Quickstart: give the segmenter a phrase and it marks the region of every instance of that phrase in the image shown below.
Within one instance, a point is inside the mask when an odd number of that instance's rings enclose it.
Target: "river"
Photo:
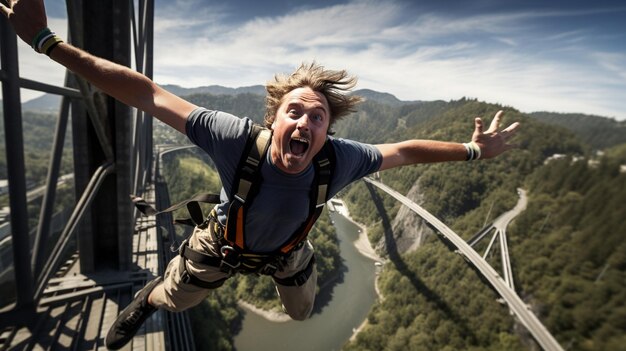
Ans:
[[[377,297],[374,286],[376,273],[375,261],[361,254],[356,248],[354,244],[359,235],[359,227],[341,215],[335,212],[330,213],[335,226],[339,240],[342,259],[347,269],[344,273],[343,281],[334,287],[331,300],[321,311],[305,321],[271,322],[255,313],[246,311],[241,332],[235,338],[235,346],[237,351],[285,351],[322,350],[326,351],[339,350],[348,340],[365,319]]]

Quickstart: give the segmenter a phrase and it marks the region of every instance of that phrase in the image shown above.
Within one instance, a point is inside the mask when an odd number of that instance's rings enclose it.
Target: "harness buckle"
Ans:
[[[308,280],[309,276],[306,274],[298,274],[298,275],[294,277],[293,282],[295,286],[299,287],[305,284]]]
[[[192,276],[191,275],[188,271],[185,262],[186,259],[181,254],[179,269],[179,273],[180,281],[185,284],[190,284],[192,280]]]
[[[225,273],[230,273],[238,268],[241,264],[239,259],[239,255],[232,246],[225,245],[220,248],[220,252],[223,258],[220,264],[220,270]]]
[[[277,265],[271,263],[267,263],[264,267],[263,266],[259,272],[259,274],[272,276],[273,275],[275,274],[278,269]]]
[[[179,273],[180,280],[181,282],[186,284],[190,284],[191,280],[191,276],[186,269]]]

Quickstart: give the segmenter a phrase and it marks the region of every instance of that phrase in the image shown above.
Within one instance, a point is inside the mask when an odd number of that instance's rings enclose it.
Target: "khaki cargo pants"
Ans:
[[[176,312],[195,306],[205,299],[211,289],[204,288],[182,282],[179,271],[181,256],[177,255],[169,263],[163,278],[163,282],[156,287],[151,294],[151,302],[157,307]],[[280,298],[285,311],[293,320],[304,320],[308,318],[313,308],[316,290],[317,274],[315,264],[313,264],[313,270],[307,281],[301,286],[286,286],[275,283]],[[311,243],[307,241],[300,249],[293,251],[287,259],[287,263],[282,271],[277,271],[273,276],[280,279],[288,278],[305,269],[312,258],[314,251]],[[200,226],[196,227],[189,240],[189,246],[194,249],[219,258],[220,247],[212,229],[213,225],[210,221],[208,227]],[[199,264],[186,259],[186,268],[188,272],[201,280],[208,282],[215,282],[229,278],[231,275],[223,272],[217,267]]]

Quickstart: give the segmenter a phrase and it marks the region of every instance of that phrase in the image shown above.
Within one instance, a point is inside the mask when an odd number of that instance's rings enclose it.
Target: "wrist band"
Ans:
[[[36,52],[45,54],[49,56],[52,51],[59,43],[63,42],[63,40],[48,28],[45,28],[37,34],[33,40],[33,48]]]
[[[35,51],[39,51],[37,49],[37,44],[40,40],[42,37],[46,36],[51,33],[51,31],[48,27],[44,28],[33,38],[32,47]]]
[[[467,161],[471,161],[473,156],[473,150],[469,147],[468,143],[463,143],[462,145],[465,147],[467,155],[465,160]]]
[[[52,36],[45,41],[43,43],[39,50],[40,53],[45,53],[43,54],[49,55],[52,49],[57,45],[62,42],[63,42],[61,38],[55,35]]]
[[[468,143],[463,143],[463,145],[466,149],[467,153],[466,161],[478,160],[481,156],[481,150],[479,146],[473,141],[472,141]]]
[[[472,140],[469,144],[470,148],[472,148],[474,152],[474,160],[477,160],[481,158],[481,150],[479,146],[473,141]]]
[[[59,39],[58,41],[54,41],[45,51],[44,53],[48,56],[50,56],[51,53],[54,48],[59,44],[63,42],[60,38],[56,37]]]

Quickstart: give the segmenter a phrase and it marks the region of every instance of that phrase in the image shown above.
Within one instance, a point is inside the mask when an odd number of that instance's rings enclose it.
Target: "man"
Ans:
[[[278,76],[267,84],[265,125],[273,132],[268,137],[269,150],[259,155],[258,169],[261,181],[249,203],[238,199],[240,162],[253,127],[252,121],[222,112],[201,108],[164,90],[146,77],[130,69],[93,56],[62,41],[48,30],[44,6],[41,0],[13,0],[0,7],[22,39],[57,62],[85,78],[106,93],[122,102],[145,111],[187,136],[213,159],[223,184],[220,202],[204,222],[196,227],[191,237],[181,247],[181,254],[170,262],[163,278],[157,278],[146,285],[113,324],[106,339],[108,348],[119,349],[128,342],[148,316],[158,308],[180,311],[195,305],[203,300],[211,289],[221,286],[226,279],[239,272],[254,272],[272,275],[286,313],[295,320],[307,319],[313,306],[317,276],[312,246],[306,239],[307,221],[311,221],[314,188],[319,175],[320,159],[329,145],[333,167],[324,201],[352,182],[374,172],[400,166],[421,163],[470,160],[494,157],[513,147],[506,141],[518,130],[518,122],[498,132],[502,111],[497,113],[488,130],[484,133],[482,119],[476,118],[471,143],[459,143],[423,140],[409,140],[396,143],[370,145],[348,140],[331,138],[328,134],[333,123],[352,112],[360,98],[345,94],[356,85],[356,79],[343,71],[328,70],[316,64],[302,65],[292,75]],[[236,238],[230,231],[230,222],[237,222],[239,227]],[[241,202],[246,214],[231,210],[237,201]]]

